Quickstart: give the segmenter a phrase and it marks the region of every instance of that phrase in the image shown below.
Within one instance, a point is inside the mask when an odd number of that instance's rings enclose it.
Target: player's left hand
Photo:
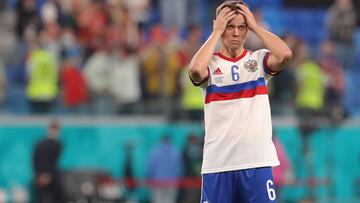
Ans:
[[[254,31],[254,30],[258,25],[253,14],[248,7],[240,4],[240,6],[241,10],[237,10],[240,11],[238,12],[244,15],[246,19],[247,25],[249,29],[249,30]]]

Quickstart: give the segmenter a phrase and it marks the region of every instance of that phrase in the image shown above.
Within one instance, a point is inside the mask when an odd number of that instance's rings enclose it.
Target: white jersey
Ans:
[[[270,106],[268,96],[267,84],[274,74],[267,66],[267,60],[270,54],[267,49],[263,49],[253,52],[245,50],[237,59],[229,58],[219,53],[214,54],[209,64],[209,76],[201,85],[205,95],[205,105],[204,109],[205,121],[205,135],[204,152],[202,170],[202,174],[262,167],[279,165],[279,162],[274,145],[272,141],[272,128]]]

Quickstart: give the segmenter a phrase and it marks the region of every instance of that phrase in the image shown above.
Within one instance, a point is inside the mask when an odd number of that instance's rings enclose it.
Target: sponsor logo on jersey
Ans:
[[[212,74],[217,75],[222,75],[223,74],[220,68],[218,68],[212,72],[214,73]]]
[[[215,83],[223,83],[223,78],[225,77],[215,77],[214,79]]]
[[[249,72],[256,72],[258,69],[258,64],[256,60],[251,60],[249,59],[246,63],[245,61],[244,68]]]

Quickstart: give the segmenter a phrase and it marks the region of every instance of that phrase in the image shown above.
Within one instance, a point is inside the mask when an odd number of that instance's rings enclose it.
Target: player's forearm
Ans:
[[[189,73],[191,78],[196,82],[201,82],[206,76],[207,78],[207,67],[215,49],[216,45],[218,41],[221,36],[221,33],[214,31],[203,45],[194,56],[191,61],[189,67]]]
[[[266,30],[260,26],[255,26],[254,31],[258,37],[262,40],[267,48],[268,48],[275,59],[273,62],[272,70],[277,71],[281,71],[286,63],[290,60],[292,56],[292,52],[291,50],[284,41],[274,34]]]

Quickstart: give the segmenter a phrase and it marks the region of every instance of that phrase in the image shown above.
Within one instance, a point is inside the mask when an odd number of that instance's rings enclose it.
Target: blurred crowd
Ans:
[[[196,19],[200,19],[200,12],[192,11],[200,6],[200,1],[156,1],[141,0],[137,1],[115,0],[111,1],[89,0],[50,0],[46,1],[28,0],[20,0],[12,3],[13,6],[2,6],[1,16],[2,38],[0,59],[2,64],[1,85],[1,98],[3,105],[3,110],[12,113],[28,113],[41,114],[53,112],[61,112],[107,114],[126,112],[157,112],[167,109],[172,109],[173,104],[171,100],[179,98],[181,94],[180,79],[184,68],[193,54],[200,45],[201,41],[201,28],[194,23],[199,24]],[[180,37],[185,29],[188,33],[184,39]],[[22,95],[24,102],[20,102]]]
[[[121,146],[124,153],[117,164],[121,164],[120,171],[122,171],[121,177],[112,176],[110,171],[99,166],[62,168],[60,162],[66,156],[69,144],[64,142],[62,125],[58,120],[54,119],[49,122],[45,135],[33,145],[32,154],[32,181],[22,193],[15,193],[11,202],[57,203],[74,202],[87,202],[138,203],[142,202],[163,203],[195,203],[200,202],[201,194],[201,171],[203,152],[203,136],[197,132],[189,131],[184,135],[182,146],[176,145],[176,137],[171,132],[166,132],[160,135],[140,161],[144,163],[142,169],[145,175],[140,177],[136,172],[136,152],[139,148],[139,143],[131,139],[124,141]],[[274,177],[280,202],[284,202],[280,192],[284,187],[295,186],[301,179],[295,176],[295,169],[286,149],[274,131],[273,139],[281,165],[273,169]],[[6,198],[0,194],[0,199],[4,203]],[[82,154],[81,149],[75,153]],[[145,195],[140,192],[147,190]],[[97,156],[95,151],[91,156]]]
[[[160,113],[171,118],[200,118],[202,107],[202,96],[200,91],[192,86],[188,78],[186,66],[211,31],[211,20],[216,6],[220,0],[61,0],[8,0],[1,3],[0,31],[2,39],[0,43],[0,94],[1,112],[15,114],[46,114],[50,113],[69,114],[90,114],[99,115]],[[271,100],[274,114],[287,115],[297,112],[301,114],[313,114],[336,111],[342,115],[349,113],[345,106],[344,97],[346,90],[346,74],[357,73],[355,51],[356,12],[353,8],[351,0],[337,0],[328,10],[327,21],[328,38],[323,41],[319,47],[314,47],[301,38],[300,33],[287,33],[282,36],[293,50],[294,56],[288,68],[277,76],[272,82]],[[262,43],[253,34],[249,34],[246,47],[252,50],[262,48]],[[261,9],[254,9],[254,13],[259,23],[271,30],[271,27],[262,16]]]
[[[176,146],[171,134],[165,134],[159,137],[159,141],[155,143],[143,160],[145,176],[141,178],[135,175],[134,161],[136,159],[134,151],[137,147],[137,143],[130,141],[123,143],[124,150],[123,167],[119,170],[123,171],[123,175],[120,179],[112,176],[106,171],[97,167],[91,168],[76,168],[64,170],[59,165],[60,160],[66,147],[61,139],[61,124],[56,120],[51,120],[48,126],[45,136],[36,143],[32,152],[32,157],[33,179],[28,190],[24,190],[24,195],[15,194],[12,202],[56,203],[75,202],[104,202],[133,203],[142,202],[165,203],[194,203],[200,201],[201,187],[201,172],[203,142],[202,137],[198,134],[190,131],[184,138],[185,144],[181,149]],[[145,188],[149,191],[148,197],[142,197],[139,191]],[[0,196],[0,200],[4,201],[4,196]]]

